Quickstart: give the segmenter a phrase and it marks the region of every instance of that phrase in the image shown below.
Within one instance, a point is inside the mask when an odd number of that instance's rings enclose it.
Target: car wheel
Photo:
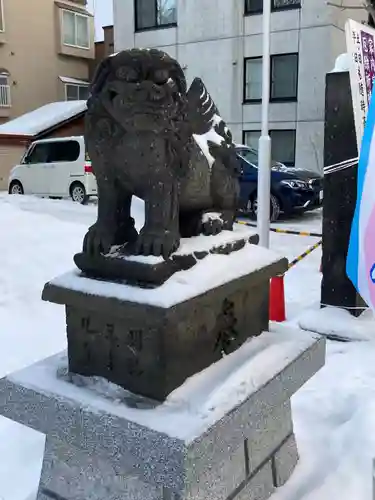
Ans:
[[[271,222],[277,221],[279,219],[281,211],[281,207],[280,203],[278,199],[275,195],[271,194],[271,198],[270,196],[271,202],[271,212],[270,216]]]
[[[18,195],[23,195],[24,193],[23,187],[21,183],[18,181],[12,181],[9,187],[9,194]]]
[[[85,188],[82,183],[78,182],[74,182],[76,183],[73,183],[70,189],[70,193],[71,197],[74,202],[82,204],[86,204],[88,200],[88,195],[87,197]]]
[[[280,215],[281,211],[281,207],[280,203],[278,199],[275,195],[271,194],[270,197],[271,206],[270,207],[270,221],[273,222],[277,221]],[[256,195],[251,199],[249,200],[246,209],[246,213],[252,218],[256,220],[257,216],[258,208],[258,204],[257,197]]]

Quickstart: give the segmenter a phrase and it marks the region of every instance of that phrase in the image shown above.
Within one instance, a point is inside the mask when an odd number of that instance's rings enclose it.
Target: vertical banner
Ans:
[[[350,64],[349,68],[352,97],[357,140],[358,152],[361,150],[361,146],[367,114],[372,94],[373,82],[375,75],[375,30],[361,23],[348,19],[345,26],[347,49],[350,59]]]

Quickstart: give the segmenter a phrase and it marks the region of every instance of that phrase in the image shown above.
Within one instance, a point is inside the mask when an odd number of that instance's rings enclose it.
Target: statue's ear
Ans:
[[[93,96],[97,95],[102,89],[107,78],[110,73],[110,58],[106,58],[99,64],[96,70],[90,86],[90,95]]]

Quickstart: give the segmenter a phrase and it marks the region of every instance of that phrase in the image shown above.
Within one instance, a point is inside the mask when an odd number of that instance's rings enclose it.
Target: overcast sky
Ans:
[[[113,24],[113,0],[88,0],[88,9],[95,14],[96,38],[96,40],[103,40],[103,33],[102,26],[110,25]],[[95,12],[93,11],[95,6]]]

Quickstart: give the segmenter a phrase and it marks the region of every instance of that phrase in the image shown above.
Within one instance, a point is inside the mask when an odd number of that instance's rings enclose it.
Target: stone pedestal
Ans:
[[[153,500],[265,500],[290,477],[298,459],[291,415],[290,398],[324,363],[325,340],[300,331],[288,331],[284,328],[273,333],[266,332],[189,380],[160,405],[151,404],[149,400],[130,393],[101,379],[69,374],[66,352],[59,354],[0,380],[0,414],[44,433],[47,437],[38,499],[92,500],[96,499]]]
[[[228,255],[211,255],[196,263],[193,269],[175,274],[163,285],[154,289],[147,289],[89,279],[82,276],[78,270],[47,283],[43,292],[43,299],[66,306],[69,368],[71,372],[87,376],[100,376],[137,394],[160,401],[192,375],[200,371],[241,346],[248,338],[256,336],[268,329],[269,313],[269,278],[287,271],[287,260],[270,251],[247,243],[244,248]]]

